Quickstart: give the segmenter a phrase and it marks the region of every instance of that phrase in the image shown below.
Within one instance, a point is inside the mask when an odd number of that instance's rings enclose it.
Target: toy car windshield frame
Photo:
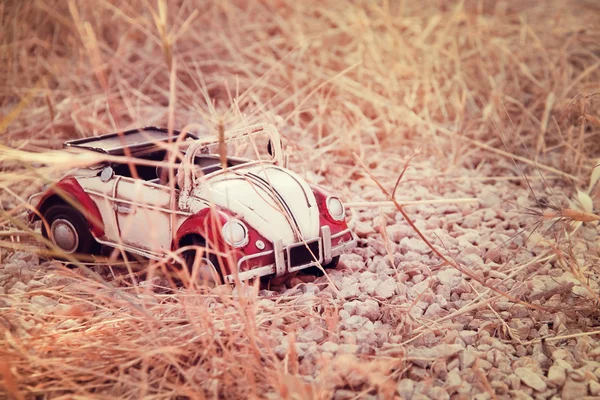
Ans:
[[[174,129],[169,136],[169,130],[165,128],[153,127],[144,127],[121,132],[112,133],[99,136],[79,139],[68,141],[64,143],[64,147],[69,148],[76,148],[94,151],[116,156],[124,156],[127,148],[133,155],[157,147],[157,143],[175,142],[183,133]],[[186,138],[197,140],[198,136],[187,131]]]

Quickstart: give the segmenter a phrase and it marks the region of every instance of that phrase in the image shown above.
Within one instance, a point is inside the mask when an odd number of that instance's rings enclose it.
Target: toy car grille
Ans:
[[[306,243],[308,244],[306,245],[303,243],[299,244],[295,247],[291,247],[289,250],[289,265],[292,267],[309,264],[320,258],[319,240],[314,240],[316,241]]]

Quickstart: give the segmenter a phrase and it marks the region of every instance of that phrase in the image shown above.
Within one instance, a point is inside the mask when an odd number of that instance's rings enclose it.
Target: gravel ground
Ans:
[[[479,204],[406,207],[415,224],[437,247],[467,269],[476,280],[441,262],[394,209],[352,210],[351,222],[359,239],[359,247],[342,258],[339,266],[327,276],[297,275],[285,285],[261,290],[257,314],[276,316],[261,326],[278,358],[297,361],[297,371],[307,382],[322,382],[331,376],[328,368],[334,368],[336,378],[329,382],[334,399],[399,397],[407,399],[576,398],[600,395],[600,349],[594,336],[580,333],[593,331],[599,319],[593,298],[571,269],[560,263],[548,245],[528,246],[521,231],[537,220],[518,211],[517,206],[532,205],[530,193],[523,181],[481,180],[476,177],[507,175],[508,163],[487,164],[477,171],[459,166],[444,178],[435,178],[439,167],[433,160],[415,161],[398,189],[400,197],[409,199],[479,197]],[[103,311],[82,297],[77,273],[67,277],[56,261],[40,262],[35,255],[21,252],[6,254],[0,267],[0,328],[18,338],[29,338],[51,318],[54,329],[72,332],[82,329],[79,307],[100,315]],[[582,226],[571,243],[573,260],[588,264],[597,259],[600,248],[597,226]],[[369,178],[363,175],[346,188],[346,201],[379,200],[383,197]],[[292,325],[275,312],[283,303],[304,310]],[[403,359],[402,368],[387,373],[374,373],[376,362]],[[126,273],[94,266],[94,270],[117,286]],[[210,307],[216,312],[229,306],[215,300]],[[597,293],[598,283],[590,277],[586,284]],[[140,282],[142,288],[161,283],[156,278],[151,282]],[[49,295],[47,288],[61,292],[61,299]],[[350,367],[358,360],[367,360],[363,368]],[[546,192],[539,181],[533,183],[535,191]],[[489,288],[511,294],[511,301]],[[376,174],[385,172],[384,164],[372,170]],[[537,309],[518,303],[516,299],[533,304]],[[367,388],[380,387],[377,396]],[[138,295],[140,303],[151,300]],[[340,293],[328,283],[330,278]],[[552,238],[551,230],[543,236]]]

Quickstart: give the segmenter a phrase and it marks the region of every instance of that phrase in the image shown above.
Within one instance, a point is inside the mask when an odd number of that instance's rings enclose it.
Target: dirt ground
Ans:
[[[7,1],[0,5],[1,115],[0,388],[8,398],[69,398],[467,399],[600,398],[600,245],[599,232],[600,122],[597,95],[600,90],[600,8],[592,1],[531,3],[522,1],[404,2],[179,1],[151,3],[110,0],[92,5],[82,1],[36,2]],[[357,248],[342,257],[339,266],[324,276],[300,274],[280,285],[200,287],[172,287],[163,275],[148,276],[152,262],[67,265],[37,254],[24,221],[26,198],[73,166],[74,161],[58,150],[64,140],[144,125],[184,126],[196,123],[213,130],[256,121],[270,121],[281,130],[294,169],[309,181],[333,189],[348,203],[370,203],[348,208],[348,222],[360,239]],[[394,192],[400,207],[376,205],[389,199],[385,192]]]

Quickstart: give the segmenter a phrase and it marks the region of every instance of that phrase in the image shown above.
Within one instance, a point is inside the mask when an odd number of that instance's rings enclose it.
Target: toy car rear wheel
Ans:
[[[206,244],[205,240],[197,236],[193,236],[189,242],[184,244],[186,246],[192,247],[182,253],[189,272],[192,277],[197,277],[197,281],[208,286],[213,286],[222,284],[223,280],[221,275],[217,256],[213,252],[212,254]]]
[[[43,215],[45,221],[42,225],[42,235],[46,238],[64,254],[94,254],[98,249],[99,245],[90,232],[86,218],[80,212],[70,205],[62,204],[58,204],[48,208]]]

